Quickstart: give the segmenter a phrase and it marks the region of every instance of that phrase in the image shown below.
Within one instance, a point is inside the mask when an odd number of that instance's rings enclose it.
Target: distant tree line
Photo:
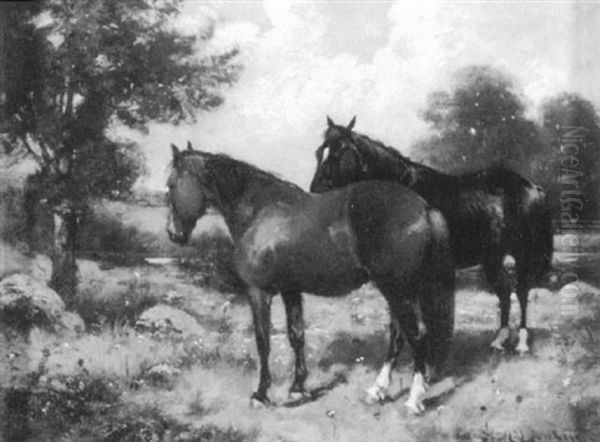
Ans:
[[[514,80],[504,73],[486,66],[471,66],[456,73],[453,88],[431,93],[422,115],[433,131],[430,136],[417,142],[413,150],[420,160],[436,168],[451,173],[459,173],[493,165],[503,165],[511,168],[540,185],[546,190],[555,221],[587,224],[600,218],[600,118],[593,104],[579,95],[567,92],[549,98],[543,103],[539,120],[527,118],[524,101]]]

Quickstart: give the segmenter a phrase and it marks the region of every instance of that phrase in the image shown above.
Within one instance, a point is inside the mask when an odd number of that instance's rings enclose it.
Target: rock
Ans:
[[[76,313],[68,311],[65,311],[62,316],[62,323],[65,329],[73,331],[79,333],[85,331],[85,324],[82,318]]]
[[[58,294],[43,282],[31,276],[24,274],[14,274],[0,280],[0,322],[22,331],[28,331],[35,326],[51,331],[83,329],[83,321],[77,314],[65,311],[65,304]]]
[[[152,367],[147,371],[145,376],[151,384],[156,385],[167,384],[171,384],[175,379],[181,372],[181,370],[168,364],[164,363],[161,363]]]
[[[143,312],[136,323],[136,328],[158,334],[162,335],[177,334],[185,336],[193,334],[201,335],[205,334],[204,328],[189,314],[181,310],[168,305],[158,304]]]
[[[183,295],[179,293],[174,290],[170,290],[170,291],[163,295],[163,301],[167,303],[168,304],[176,304],[181,301],[184,297]]]

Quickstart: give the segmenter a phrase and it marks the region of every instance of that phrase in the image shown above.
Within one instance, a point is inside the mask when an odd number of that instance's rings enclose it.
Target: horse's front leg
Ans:
[[[272,295],[256,287],[249,288],[249,299],[252,311],[257,346],[260,362],[260,377],[257,391],[252,394],[251,401],[252,405],[258,407],[271,404],[266,393],[271,384],[271,377],[268,362],[270,350],[270,312]]]
[[[286,310],[288,337],[295,354],[295,370],[294,379],[288,395],[293,399],[300,399],[306,395],[304,385],[307,375],[307,371],[305,363],[304,348],[305,339],[304,336],[304,328],[302,298],[301,293],[296,291],[282,292],[282,295]]]

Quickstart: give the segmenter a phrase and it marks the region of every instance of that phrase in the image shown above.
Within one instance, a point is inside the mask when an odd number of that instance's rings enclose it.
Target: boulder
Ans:
[[[0,280],[0,323],[22,331],[27,331],[36,326],[51,331],[58,331],[66,329],[71,331],[83,328],[83,322],[77,314],[65,311],[65,304],[58,294],[43,282],[29,275],[17,273]]]
[[[205,329],[189,314],[181,310],[165,304],[158,304],[143,312],[136,323],[136,328],[143,331],[149,331],[155,334],[162,335],[172,335],[172,334],[185,336],[190,335],[205,335]]]
[[[169,364],[165,363],[160,363],[147,370],[144,377],[153,385],[157,386],[164,385],[172,385],[176,378],[181,374],[181,370]]]

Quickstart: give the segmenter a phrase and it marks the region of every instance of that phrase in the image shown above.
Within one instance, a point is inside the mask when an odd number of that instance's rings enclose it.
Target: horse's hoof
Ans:
[[[292,401],[300,401],[302,400],[310,397],[310,394],[303,390],[301,391],[290,391],[288,395],[288,398]]]
[[[507,327],[502,327],[498,332],[496,337],[490,345],[494,351],[503,352],[505,351],[505,345],[508,341],[510,337],[510,329]]]
[[[372,405],[383,402],[385,398],[385,393],[382,389],[375,385],[365,390],[362,400],[366,405]]]
[[[425,411],[425,407],[421,401],[411,401],[409,398],[404,404],[405,407],[409,415],[417,415],[421,414]]]
[[[492,351],[500,353],[504,353],[506,351],[505,347],[501,344],[494,342],[490,345],[490,347]]]
[[[528,336],[528,332],[526,328],[521,328],[519,331],[519,340],[517,346],[516,345],[515,350],[519,355],[523,355],[528,354],[530,350],[528,345],[527,344]]]
[[[529,353],[530,352],[530,348],[526,345],[528,344],[524,344],[522,345],[520,344],[515,347],[515,351],[520,355],[518,356],[523,356]]]
[[[252,408],[257,409],[262,409],[267,408],[271,406],[271,403],[267,396],[261,396],[256,393],[252,393],[251,400],[250,404]]]

